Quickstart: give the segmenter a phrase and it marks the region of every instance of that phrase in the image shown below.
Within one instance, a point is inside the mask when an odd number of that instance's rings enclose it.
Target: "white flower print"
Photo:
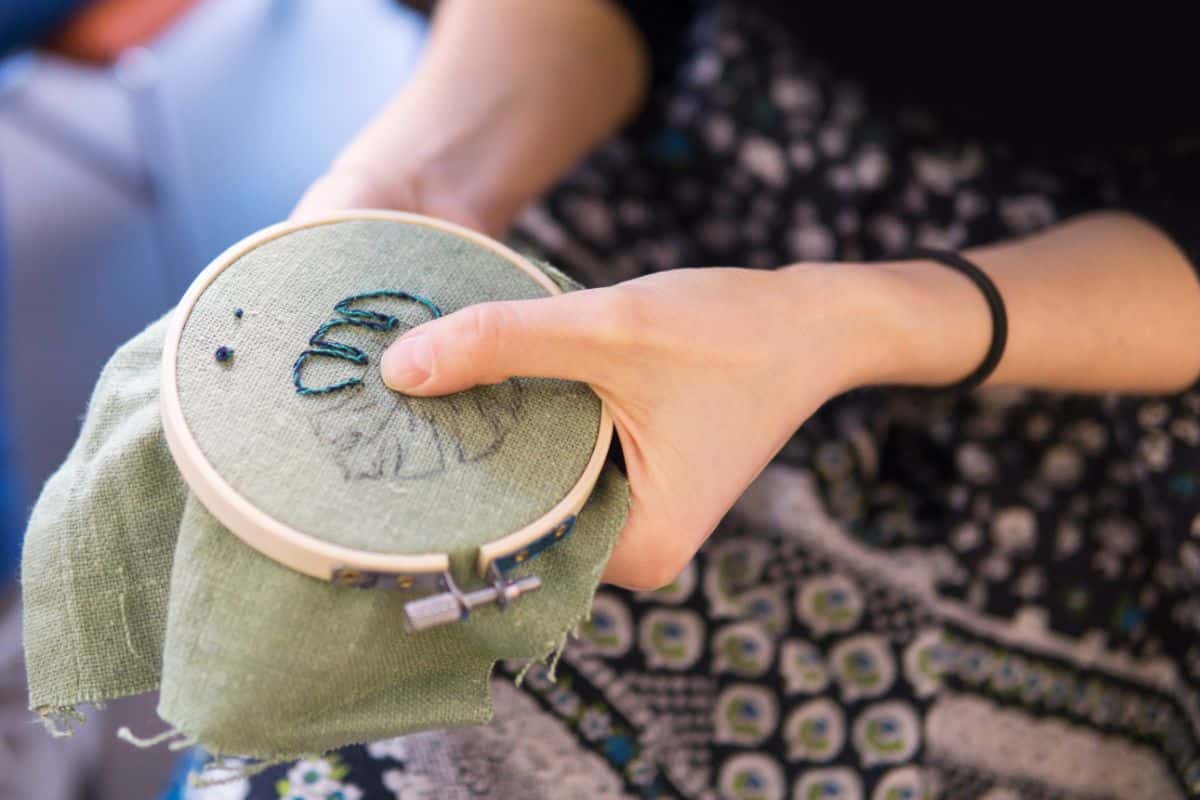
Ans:
[[[951,542],[955,549],[961,552],[967,552],[979,546],[982,542],[982,535],[978,525],[973,522],[964,522],[954,530],[951,536]]]
[[[1076,524],[1068,522],[1063,522],[1056,533],[1055,544],[1055,556],[1060,559],[1069,557],[1077,552],[1082,542],[1082,532]]]
[[[197,788],[189,787],[184,796],[186,800],[244,800],[249,793],[251,788],[249,780],[243,778],[226,783],[219,783],[209,786]]]
[[[909,703],[901,701],[887,701],[870,706],[860,713],[853,725],[853,740],[861,762],[868,767],[880,764],[903,762],[910,758],[919,746],[921,737],[919,721],[913,708]]]
[[[561,716],[568,717],[573,716],[580,706],[581,702],[579,697],[575,692],[568,688],[563,686],[557,686],[549,693],[548,698],[550,703]]]
[[[329,794],[341,787],[339,781],[332,776],[333,766],[328,759],[299,760],[287,773],[287,780],[290,788],[289,799],[295,797],[304,800],[326,800]]]
[[[596,740],[606,735],[611,729],[611,719],[609,713],[589,707],[584,713],[579,724],[580,730],[584,737],[590,740]]]
[[[957,449],[956,460],[959,469],[968,480],[976,484],[988,484],[994,479],[996,471],[995,459],[985,447],[976,442],[966,442]]]
[[[785,642],[780,649],[779,670],[785,681],[785,690],[788,694],[799,693],[814,693],[823,690],[829,683],[829,671],[822,654],[812,643],[805,640],[792,639]]]
[[[816,159],[814,151],[811,145],[807,142],[798,142],[788,146],[788,155],[790,163],[800,172],[807,172],[814,166]]]
[[[822,103],[820,93],[816,86],[810,81],[791,76],[777,78],[773,83],[771,89],[771,98],[778,107],[785,111],[805,111],[810,112],[817,111]]]
[[[692,63],[690,74],[691,80],[697,85],[703,86],[715,82],[720,76],[723,65],[721,57],[716,53],[710,51],[702,54]]]
[[[820,698],[801,705],[792,712],[782,727],[783,736],[787,746],[787,759],[795,761],[800,760],[822,762],[828,761],[841,749],[846,735],[843,709],[828,698]]]
[[[1171,462],[1172,442],[1168,435],[1156,430],[1148,433],[1139,439],[1138,448],[1142,461],[1155,471],[1164,471]]]
[[[914,174],[921,185],[939,194],[948,195],[953,191],[956,180],[953,161],[940,154],[930,153],[915,153],[912,158],[912,165]]]
[[[591,198],[575,196],[564,202],[563,212],[571,219],[579,230],[590,239],[598,243],[605,243],[611,240],[614,233],[613,219],[609,210],[603,203]]]
[[[960,219],[969,220],[976,218],[988,210],[989,203],[980,193],[969,189],[964,189],[956,194],[955,201],[955,213]]]
[[[599,592],[594,596],[588,620],[581,626],[581,643],[586,648],[606,657],[615,657],[624,654],[632,644],[634,636],[633,622],[626,604],[609,592]]]
[[[1040,466],[1042,476],[1050,483],[1056,486],[1065,487],[1076,484],[1083,475],[1083,459],[1077,450],[1070,445],[1059,444],[1047,451]]]
[[[802,773],[797,780],[791,796],[797,798],[832,798],[836,800],[863,800],[861,780],[851,769],[844,767],[810,769]]]
[[[860,634],[839,641],[830,651],[829,660],[833,674],[841,688],[843,698],[848,701],[879,696],[887,691],[895,681],[896,664],[886,639],[874,634]]]
[[[859,188],[866,190],[872,190],[877,188],[885,181],[890,170],[890,163],[884,153],[879,148],[871,147],[862,150],[855,161],[853,167]]]
[[[395,800],[438,800],[446,795],[442,794],[443,787],[439,786],[429,775],[395,769],[386,771],[382,775],[382,784],[393,793]]]
[[[374,758],[388,758],[399,761],[403,761],[406,757],[407,750],[404,737],[395,737],[393,738],[371,743],[367,745],[367,750],[369,755]]]
[[[721,767],[718,779],[721,796],[733,800],[782,800],[786,793],[786,779],[777,761],[769,756],[755,753],[740,753],[729,758]],[[797,797],[808,797],[804,794],[796,794]]]
[[[1019,506],[1013,506],[1002,509],[996,513],[992,521],[992,535],[997,547],[1000,552],[1009,554],[1029,551],[1033,548],[1036,538],[1037,527],[1035,515],[1031,509]]]
[[[838,573],[811,578],[800,587],[796,601],[796,611],[801,619],[816,636],[852,630],[857,624],[863,612],[864,604],[862,595],[857,586],[850,578]]]
[[[704,133],[707,144],[715,153],[726,153],[731,149],[736,139],[736,131],[732,123],[727,117],[718,115],[709,120],[706,125]]]
[[[883,250],[887,252],[895,252],[901,250],[907,245],[909,238],[908,227],[896,216],[889,214],[881,214],[871,218],[867,228],[871,236],[879,242]]]
[[[830,125],[820,130],[817,137],[818,146],[822,153],[831,158],[837,158],[845,155],[849,142],[849,135],[847,129]]]
[[[779,707],[775,694],[764,687],[753,684],[740,683],[731,685],[721,692],[714,705],[713,718],[716,741],[748,746],[758,745],[774,732],[778,721]]]
[[[1044,572],[1037,566],[1027,566],[1018,577],[1016,583],[1015,594],[1028,600],[1036,597],[1044,591],[1046,582]]]
[[[1007,581],[1011,573],[1011,562],[1001,554],[994,554],[984,559],[980,566],[980,572],[989,580],[993,582]]]
[[[803,261],[821,261],[831,259],[834,254],[834,239],[828,228],[817,223],[796,225],[788,236],[791,253],[797,259]]]
[[[1056,215],[1053,207],[1048,199],[1041,195],[1025,195],[1001,199],[999,206],[1000,216],[1008,227],[1015,233],[1025,233],[1048,225],[1055,221]]]
[[[749,136],[744,140],[740,153],[740,161],[747,170],[765,183],[777,187],[783,185],[787,176],[787,168],[783,153],[779,145],[768,139],[758,136]]]
[[[717,631],[712,637],[713,665],[712,669],[717,672],[729,672],[746,677],[761,675],[767,670],[774,658],[774,645],[764,626],[757,622],[748,621],[728,625]]]
[[[923,223],[918,227],[917,240],[921,246],[940,249],[957,249],[963,245],[967,236],[967,229],[960,222],[953,222],[943,228],[929,223]]]

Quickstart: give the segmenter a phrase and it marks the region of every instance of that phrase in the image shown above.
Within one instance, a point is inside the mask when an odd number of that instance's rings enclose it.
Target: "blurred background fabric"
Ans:
[[[244,235],[285,218],[305,187],[325,169],[338,150],[412,73],[425,35],[425,19],[391,0],[0,0],[0,304],[5,345],[0,355],[0,799],[135,798],[157,796],[171,771],[170,755],[161,749],[141,751],[115,739],[114,731],[125,723],[141,734],[158,732],[153,697],[117,702],[96,713],[72,740],[50,739],[26,712],[15,580],[20,534],[37,492],[75,440],[86,401],[103,363],[118,345],[171,308],[206,263]]]
[[[17,533],[18,523],[16,510],[17,480],[15,472],[10,463],[11,448],[7,409],[7,356],[4,348],[0,348],[0,586],[6,585],[12,578],[16,570],[19,556],[19,537]],[[5,239],[3,227],[0,227],[0,276],[7,274]],[[0,308],[7,310],[5,281],[0,280]],[[0,204],[0,217],[3,213],[3,208]]]

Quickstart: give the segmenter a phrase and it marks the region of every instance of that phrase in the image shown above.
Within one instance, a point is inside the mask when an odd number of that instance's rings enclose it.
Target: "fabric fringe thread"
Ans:
[[[294,759],[257,760],[204,752],[207,759],[200,764],[198,771],[189,774],[188,781],[193,788],[207,788],[250,778],[275,765],[285,763]],[[129,728],[122,726],[116,733],[117,738],[143,750],[165,745],[168,750],[177,752],[197,746],[196,739],[175,728],[170,728],[156,735],[144,738],[136,736]]]
[[[46,731],[54,738],[66,738],[73,735],[76,728],[83,725],[86,721],[85,716],[72,705],[64,706],[50,706],[40,707],[34,710]]]
[[[209,753],[210,759],[201,764],[198,772],[193,772],[188,775],[188,783],[192,788],[203,789],[248,779],[274,766],[294,760],[290,758],[271,760],[249,760]]]
[[[514,678],[514,686],[521,687],[528,671],[537,663],[544,663],[548,665],[548,677],[551,682],[557,681],[556,670],[568,643],[571,638],[580,638],[580,627],[591,619],[590,603],[589,609],[583,614],[565,631],[557,642],[551,642],[549,650],[542,656],[529,659],[522,667]]]
[[[152,737],[142,738],[133,734],[130,728],[123,726],[115,733],[118,738],[141,749],[148,749],[166,743],[169,750],[174,751],[183,750],[196,744],[195,739],[174,728],[169,729]]]

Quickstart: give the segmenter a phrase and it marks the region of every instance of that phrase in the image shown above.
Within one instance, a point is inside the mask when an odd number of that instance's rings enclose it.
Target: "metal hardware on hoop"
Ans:
[[[464,593],[457,585],[448,571],[439,576],[444,591],[431,596],[408,602],[404,610],[404,625],[410,631],[420,631],[468,618],[471,611],[479,607],[493,603],[504,609],[522,595],[539,589],[543,583],[538,576],[527,576],[514,580],[507,579],[494,563],[489,570],[490,586]]]

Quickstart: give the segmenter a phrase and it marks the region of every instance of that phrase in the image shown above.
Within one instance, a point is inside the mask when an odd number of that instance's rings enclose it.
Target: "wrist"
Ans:
[[[806,284],[802,290],[803,304],[812,305],[814,298],[821,298],[823,323],[837,332],[832,354],[838,364],[837,380],[841,391],[872,385],[947,386],[961,379],[976,367],[989,347],[991,332],[990,312],[981,294],[969,279],[937,262],[914,260],[864,263],[800,264],[781,270],[792,280]]]
[[[402,94],[379,118],[345,148],[332,164],[328,175],[369,184],[367,195],[384,198],[385,207],[416,211],[471,227],[493,236],[501,236],[522,206],[531,199],[519,181],[507,180],[495,148],[489,148],[474,125],[460,128],[438,121],[446,118],[436,101],[422,99],[427,93],[415,87]]]
[[[877,279],[878,289],[886,295],[888,335],[894,337],[898,352],[892,363],[879,374],[874,382],[931,387],[943,387],[957,383],[977,369],[987,353],[993,336],[993,321],[986,297],[969,277],[939,261],[914,260],[880,262],[866,266]],[[982,268],[986,268],[977,257],[967,256]]]
[[[398,160],[369,162],[350,155],[337,160],[320,180],[344,188],[340,192],[354,199],[346,207],[374,207],[416,212],[443,219],[497,237],[502,236],[520,207],[518,203],[506,200],[484,190],[469,178],[463,178],[438,161]]]

